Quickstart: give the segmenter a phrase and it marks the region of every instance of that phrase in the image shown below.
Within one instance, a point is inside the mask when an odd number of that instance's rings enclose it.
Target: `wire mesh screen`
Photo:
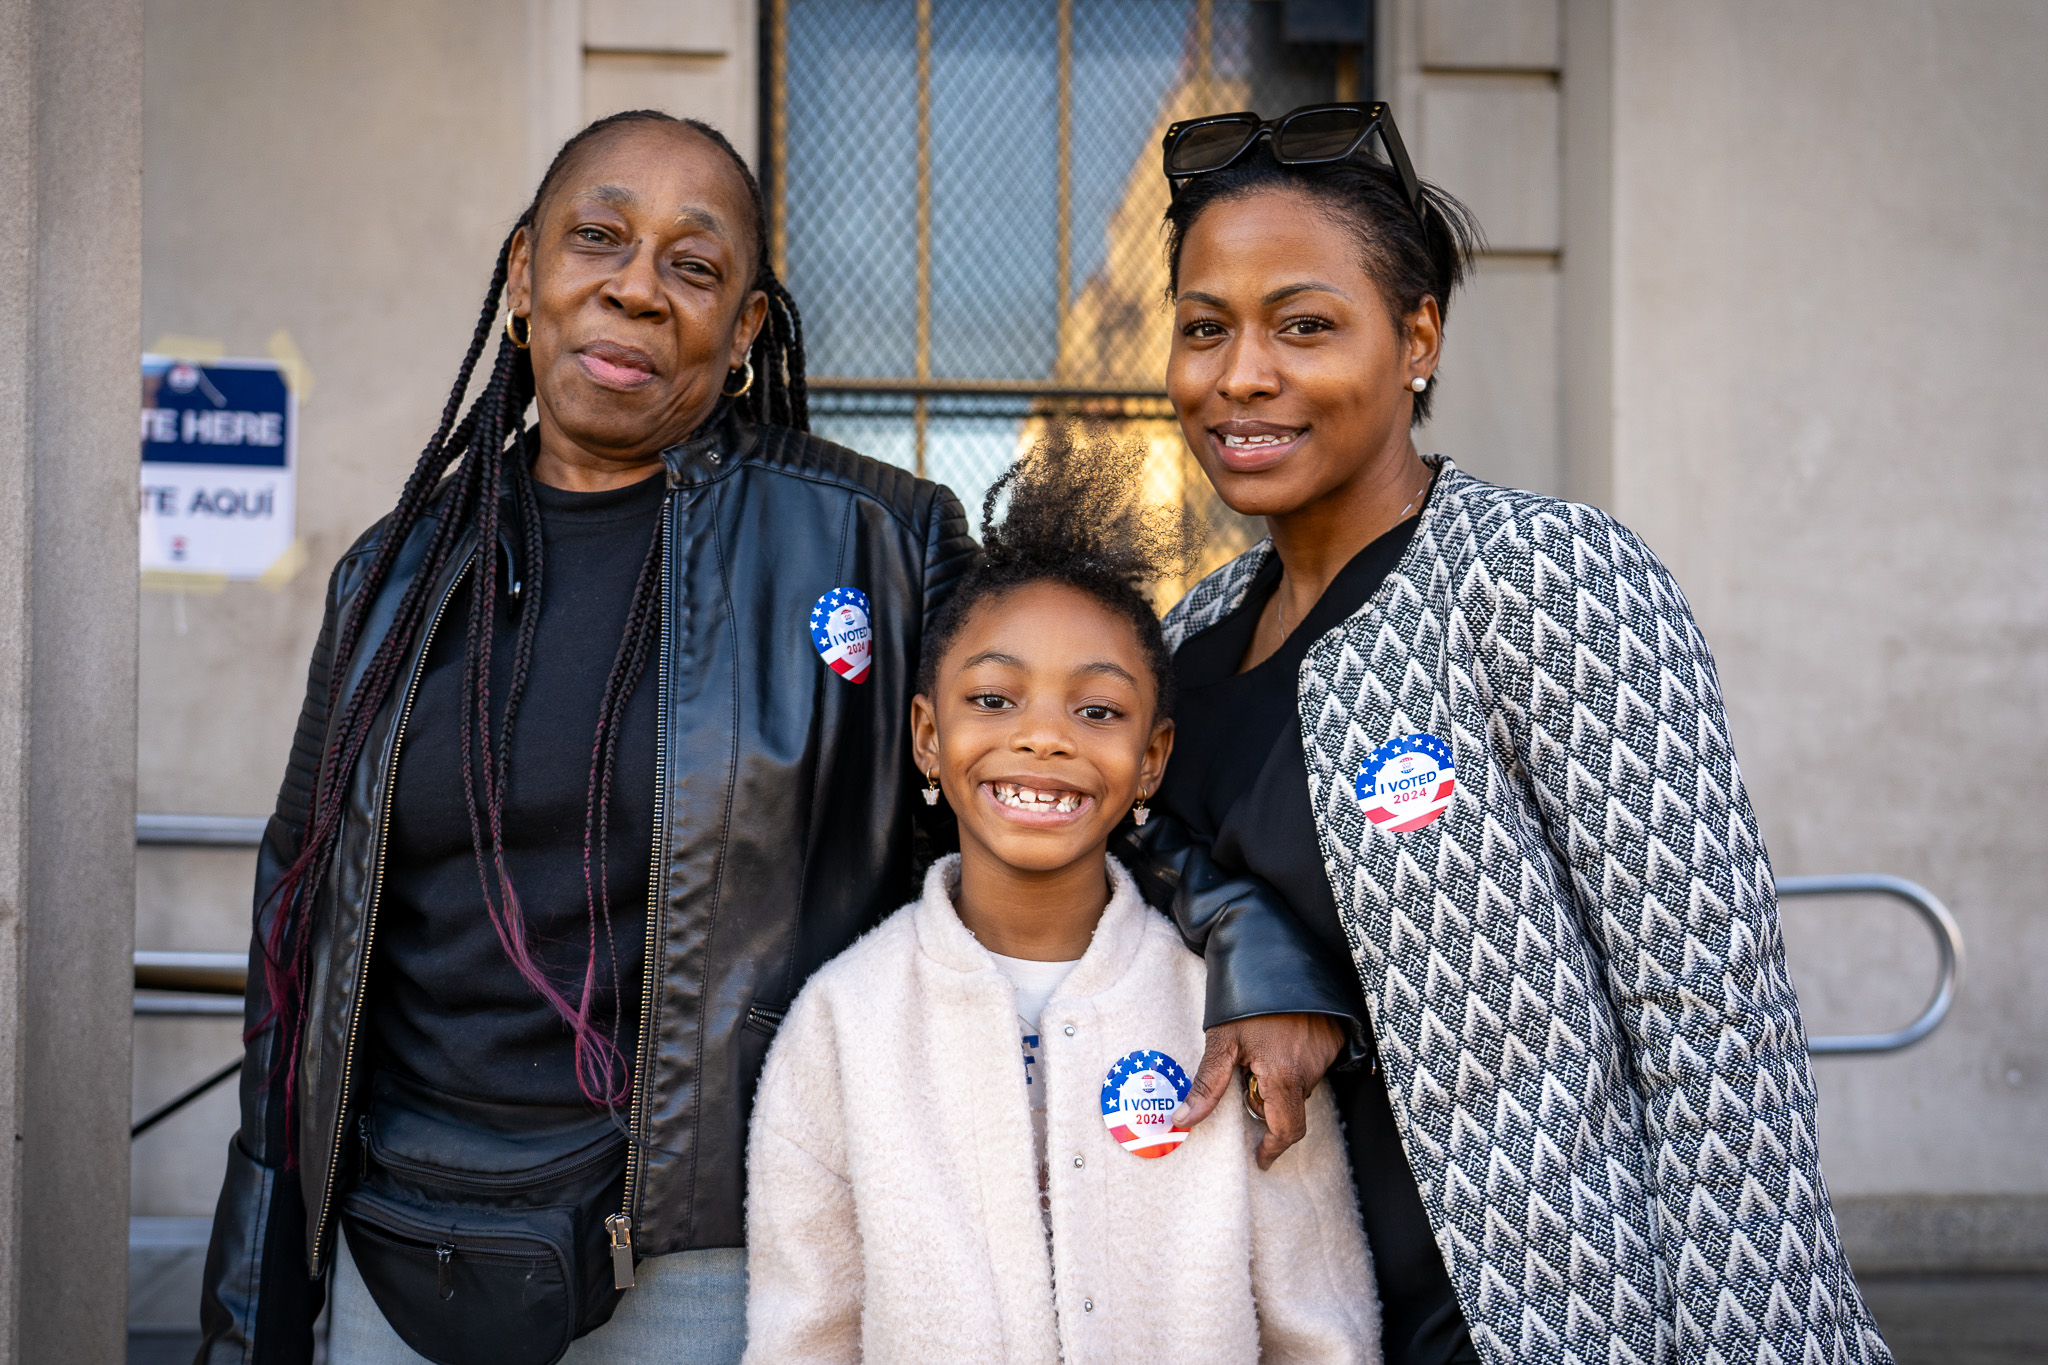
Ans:
[[[769,66],[769,167],[778,265],[805,312],[814,427],[828,438],[950,484],[974,512],[991,481],[1051,420],[1084,415],[1151,443],[1147,496],[1195,505],[1212,529],[1201,572],[1245,549],[1259,532],[1214,499],[1162,397],[1170,325],[1159,225],[1168,193],[1158,168],[1158,143],[1169,122],[1207,112],[1254,108],[1273,114],[1309,101],[1356,97],[1356,50],[1328,42],[1289,42],[1293,5],[1225,0],[777,0],[765,9]]]

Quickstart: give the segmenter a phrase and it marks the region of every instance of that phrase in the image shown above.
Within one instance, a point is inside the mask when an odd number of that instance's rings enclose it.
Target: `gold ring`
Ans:
[[[1266,1121],[1263,1111],[1263,1101],[1255,1073],[1247,1071],[1246,1078],[1245,1109],[1249,1116],[1263,1125]]]

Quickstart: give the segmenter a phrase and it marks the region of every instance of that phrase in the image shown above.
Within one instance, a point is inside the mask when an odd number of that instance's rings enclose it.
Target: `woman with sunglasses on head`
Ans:
[[[600,119],[564,145],[505,243],[441,420],[392,510],[335,567],[290,764],[259,857],[241,1128],[231,1147],[203,1285],[204,1362],[310,1362],[324,1298],[333,1365],[548,1365],[555,1360],[727,1365],[744,1351],[743,1159],[752,1089],[782,1013],[806,977],[910,895],[915,786],[907,724],[923,629],[965,572],[975,548],[949,491],[809,435],[799,312],[766,260],[761,192],[739,153],[707,125],[642,110]],[[474,405],[457,418],[487,344],[496,352]]]
[[[1130,861],[1178,873],[1150,881],[1195,944],[1237,905],[1282,901],[1329,962],[1354,964],[1348,1062],[1331,1073],[1378,1277],[1388,1365],[1474,1361],[1890,1361],[1843,1258],[1815,1147],[1815,1092],[1778,929],[1772,873],[1731,747],[1714,663],[1678,585],[1637,537],[1598,509],[1484,483],[1412,441],[1435,399],[1445,316],[1478,237],[1463,206],[1415,177],[1383,105],[1314,106],[1268,124],[1247,113],[1177,124],[1166,137],[1168,253],[1175,318],[1167,387],[1185,435],[1224,502],[1268,523],[1270,538],[1200,583],[1166,618],[1180,698],[1176,752]],[[1228,1091],[1237,1056],[1213,1033],[1185,1119],[1198,1123]],[[1245,1102],[1298,1135],[1299,1077],[1281,1094],[1254,1058]]]

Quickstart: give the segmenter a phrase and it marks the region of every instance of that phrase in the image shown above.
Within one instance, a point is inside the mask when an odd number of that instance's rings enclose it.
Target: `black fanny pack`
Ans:
[[[573,1340],[608,1321],[631,1277],[630,1252],[619,1247],[623,1273],[615,1275],[613,1226],[624,1226],[622,1200],[628,1142],[614,1117],[584,1109],[533,1108],[466,1100],[380,1074],[359,1124],[361,1179],[340,1203],[341,1224],[362,1279],[387,1321],[413,1350],[439,1365],[555,1365]]]

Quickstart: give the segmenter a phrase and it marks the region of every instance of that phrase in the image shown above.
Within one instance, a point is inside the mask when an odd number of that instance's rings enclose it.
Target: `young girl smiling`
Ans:
[[[1105,850],[1113,829],[1157,787],[1171,748],[1171,668],[1159,624],[1138,586],[1186,562],[1186,527],[1134,498],[1145,450],[1060,435],[1036,448],[1002,477],[984,505],[984,556],[928,635],[911,728],[917,763],[958,816],[961,852],[932,867],[922,896],[822,969],[795,1000],[762,1074],[749,1146],[749,1362],[993,1360],[1075,1365],[1116,1360],[1378,1362],[1378,1307],[1337,1123],[1327,1093],[1312,1098],[1309,1136],[1262,1173],[1253,1159],[1258,1130],[1244,1112],[1220,1112],[1192,1134],[1171,1122],[1203,1043],[1204,968]]]

